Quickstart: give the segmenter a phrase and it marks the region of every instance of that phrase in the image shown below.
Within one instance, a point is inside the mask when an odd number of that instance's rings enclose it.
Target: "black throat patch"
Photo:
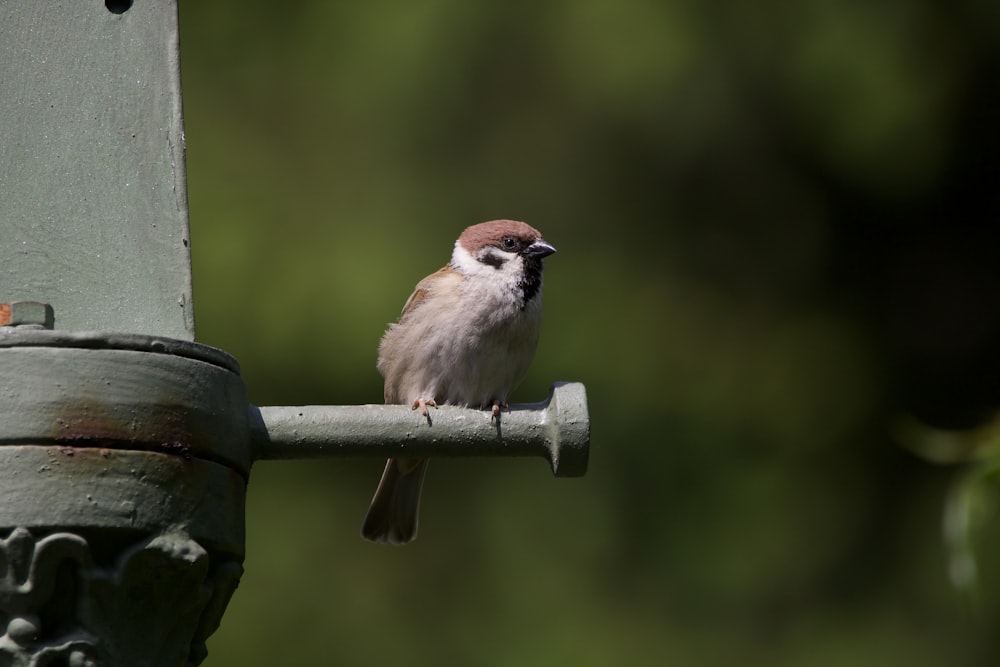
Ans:
[[[540,259],[525,259],[525,270],[523,278],[518,285],[522,291],[523,297],[522,310],[540,291],[542,284],[542,264]]]

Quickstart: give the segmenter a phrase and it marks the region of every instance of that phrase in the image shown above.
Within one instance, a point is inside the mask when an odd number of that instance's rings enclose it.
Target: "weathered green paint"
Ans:
[[[181,115],[176,9],[175,1],[136,2],[121,14],[112,13],[99,0],[0,1],[0,238],[0,300],[35,300],[53,305],[60,330],[132,331],[193,340],[183,129]]]
[[[199,459],[156,453],[94,447],[20,445],[0,447],[0,470],[4,470],[4,482],[0,487],[0,527],[19,527],[41,532],[56,528],[77,532],[139,536],[158,533],[168,527],[182,531],[218,557],[242,559],[244,551],[244,504],[246,483],[242,476],[226,466]]]
[[[225,353],[188,341],[131,334],[74,333],[9,327],[0,330],[0,535],[0,664],[29,667],[47,665],[180,667],[199,664],[206,655],[205,640],[215,630],[243,570],[246,478],[250,464],[247,396],[235,362]]]
[[[105,336],[97,334],[12,330],[0,335],[0,415],[0,444],[43,444],[155,451],[222,463],[245,477],[249,474],[250,458],[246,391],[234,360],[220,351],[196,343],[134,334]]]

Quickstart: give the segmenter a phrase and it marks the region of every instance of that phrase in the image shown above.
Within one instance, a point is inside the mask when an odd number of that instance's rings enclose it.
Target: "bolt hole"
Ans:
[[[133,0],[105,0],[105,6],[111,13],[118,14],[122,14],[130,9],[133,4]]]

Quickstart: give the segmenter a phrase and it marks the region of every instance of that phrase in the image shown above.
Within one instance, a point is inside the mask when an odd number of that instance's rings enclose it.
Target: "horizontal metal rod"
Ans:
[[[313,406],[251,407],[250,422],[253,460],[357,457],[386,457],[539,456],[548,459],[556,476],[580,476],[586,472],[589,450],[589,419],[584,385],[578,383],[555,383],[545,402],[511,405],[509,410],[503,410],[498,422],[492,419],[490,411],[447,406],[430,409],[429,419],[403,405]]]

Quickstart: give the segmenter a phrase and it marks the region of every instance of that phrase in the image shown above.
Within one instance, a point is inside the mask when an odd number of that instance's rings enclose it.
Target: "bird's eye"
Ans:
[[[513,251],[517,249],[519,244],[516,238],[510,236],[506,236],[501,239],[501,249],[508,251]]]

